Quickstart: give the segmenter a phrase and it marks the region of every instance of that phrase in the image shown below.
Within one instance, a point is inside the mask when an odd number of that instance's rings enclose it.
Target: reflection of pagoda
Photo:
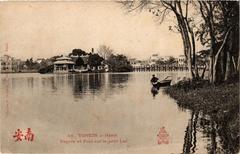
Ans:
[[[70,72],[74,70],[74,66],[75,64],[72,60],[71,58],[67,57],[60,57],[59,59],[58,57],[54,63],[54,73],[66,73]]]

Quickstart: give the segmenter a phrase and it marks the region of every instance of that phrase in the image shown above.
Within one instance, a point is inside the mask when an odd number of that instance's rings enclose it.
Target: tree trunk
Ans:
[[[226,67],[225,75],[224,79],[225,81],[229,79],[231,75],[231,58],[229,50],[227,53]]]
[[[239,53],[238,58],[237,71],[239,74],[240,70],[239,72],[240,64],[240,55]],[[239,50],[239,52],[240,52],[240,51]]]
[[[210,59],[209,68],[209,79],[210,83],[213,83],[213,73],[214,75],[213,71],[214,73],[213,68],[214,59],[213,55],[210,55]]]
[[[233,65],[234,69],[234,73],[237,74],[237,67],[236,62],[234,56],[232,56],[232,60],[231,58]]]
[[[185,56],[187,60],[187,65],[189,73],[190,78],[192,79],[194,76],[194,74],[192,70],[192,65],[191,50],[191,44],[189,39],[188,30],[185,22],[184,21],[184,20],[180,15],[176,13],[175,15],[176,15],[178,22],[178,26],[179,24],[181,34],[183,41],[184,50]]]
[[[205,66],[202,73],[201,78],[202,79],[204,79],[204,77],[207,66]]]
[[[224,39],[214,58],[213,71],[213,82],[216,82],[217,80],[217,75],[220,75],[218,74],[217,73],[217,68],[218,70],[217,66],[219,57],[219,55],[223,50],[224,48],[229,35],[231,28],[229,28],[225,35]]]

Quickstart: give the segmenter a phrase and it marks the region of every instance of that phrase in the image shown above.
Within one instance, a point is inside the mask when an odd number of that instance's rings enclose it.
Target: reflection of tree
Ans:
[[[86,90],[88,86],[88,80],[87,78],[89,77],[82,75],[74,75],[72,79],[73,81],[73,87],[74,95],[81,95],[81,94],[86,92],[88,90]]]
[[[201,132],[202,134],[201,138],[203,138],[203,141],[206,145],[207,152],[212,154],[219,153],[238,153],[239,149],[239,138],[238,121],[239,109],[234,107],[228,111],[223,111],[221,110],[217,112],[207,113],[209,114],[200,113],[192,110],[191,117],[188,122],[185,133],[183,149],[183,153],[195,153],[197,142],[196,136],[197,132]]]
[[[209,153],[213,154],[218,153],[237,153],[238,149],[238,139],[240,138],[233,135],[233,131],[230,128],[230,121],[227,117],[223,116],[223,117],[219,119],[214,115],[209,116],[211,117],[206,117],[206,116],[201,118],[200,126],[203,130],[203,134],[205,134],[207,138],[208,138],[210,142],[207,143],[207,148]],[[220,140],[220,144],[217,139],[219,136]]]
[[[101,88],[104,84],[103,81],[104,83],[103,77],[101,77],[105,74],[90,74],[89,77],[89,88],[93,93],[97,90],[100,90]]]
[[[216,153],[217,149],[217,135],[216,128],[217,126],[215,122],[212,117],[209,118],[208,116],[204,116],[200,118],[200,126],[203,130],[203,134],[208,138],[207,149],[209,153],[214,154]]]
[[[185,133],[183,149],[183,153],[185,154],[186,153],[194,153],[196,148],[197,139],[196,138],[197,130],[196,132],[198,117],[199,113],[197,111],[196,114],[193,110],[191,117],[191,119],[189,119],[188,125],[187,125]]]
[[[120,84],[127,82],[129,77],[129,74],[110,74],[109,77],[109,81],[111,85]]]
[[[69,89],[71,90],[74,97],[78,99],[86,96],[85,95],[85,94],[90,95],[103,95],[104,98],[106,98],[114,93],[116,93],[117,92],[113,90],[118,90],[123,88],[124,87],[123,83],[127,82],[128,80],[128,74],[118,74],[98,73],[93,73],[89,74],[88,73],[84,74],[76,74],[60,75],[56,75],[49,79],[52,79],[52,89],[56,91],[63,90],[60,92],[67,92],[65,91]]]
[[[230,111],[226,113],[222,113],[223,116],[222,116],[218,118],[214,117],[213,119],[215,119],[216,123],[217,132],[221,140],[222,148],[224,149],[225,153],[238,153],[239,149],[239,127],[233,126],[239,124],[238,121],[238,114],[236,114],[236,112],[239,113],[238,108],[234,109],[232,109],[231,113]]]
[[[28,77],[27,79],[28,87],[29,87],[33,88],[34,84],[34,83],[33,79],[34,81],[33,77]]]

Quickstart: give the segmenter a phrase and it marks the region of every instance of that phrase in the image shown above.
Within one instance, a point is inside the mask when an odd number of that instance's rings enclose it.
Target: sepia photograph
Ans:
[[[240,68],[239,31],[239,0],[233,0],[93,0],[78,0],[74,1],[56,0],[42,1],[28,0],[16,1],[0,0],[0,133],[0,153],[14,153],[71,154],[218,154],[238,154],[240,137],[239,126],[239,72]]]

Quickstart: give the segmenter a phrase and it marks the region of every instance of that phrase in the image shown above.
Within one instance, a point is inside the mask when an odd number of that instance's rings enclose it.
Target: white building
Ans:
[[[160,58],[158,54],[152,54],[149,60],[149,65],[151,66],[156,64],[157,60],[161,59]]]
[[[178,61],[178,65],[179,67],[186,66],[186,57],[184,55],[180,55],[177,59]]]
[[[140,68],[142,65],[142,61],[138,60],[137,61],[134,57],[133,59],[129,59],[130,65],[135,69],[136,68]]]
[[[16,59],[8,55],[4,55],[0,57],[1,72],[18,72],[20,71],[20,67],[19,69],[21,61],[20,59]]]
[[[60,57],[59,59],[58,57],[54,63],[54,73],[66,73],[70,72],[74,70],[74,66],[75,64],[72,60],[71,58],[67,57]]]

